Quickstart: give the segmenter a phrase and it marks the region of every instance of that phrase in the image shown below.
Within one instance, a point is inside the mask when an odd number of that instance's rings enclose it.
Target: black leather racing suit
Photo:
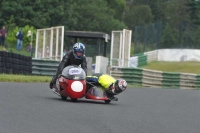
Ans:
[[[73,50],[71,50],[67,52],[64,56],[58,67],[56,74],[53,78],[52,80],[53,84],[55,84],[58,77],[62,72],[62,71],[66,66],[71,65],[79,65],[77,66],[81,65],[81,69],[82,67],[85,72],[87,76],[87,64],[85,55],[80,59],[76,59],[73,54]]]

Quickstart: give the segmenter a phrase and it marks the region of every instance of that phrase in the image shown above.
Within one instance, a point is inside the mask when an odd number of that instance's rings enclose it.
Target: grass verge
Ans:
[[[52,77],[50,76],[38,76],[26,75],[22,75],[6,74],[0,74],[0,82],[28,82],[26,83],[31,82],[41,82],[46,83],[51,81]]]
[[[23,48],[19,51],[14,47],[9,47],[5,49],[9,52],[10,52],[23,55],[26,56],[31,56],[31,53],[25,50],[27,49],[25,47],[21,47]],[[4,49],[5,47],[0,46],[0,51]],[[34,55],[34,51],[33,53],[32,57]]]
[[[142,68],[154,70],[166,72],[176,72],[185,73],[200,74],[200,69],[198,69],[200,65],[200,62],[191,61],[177,62],[162,62],[154,61],[152,62],[151,62],[146,65],[141,67]]]

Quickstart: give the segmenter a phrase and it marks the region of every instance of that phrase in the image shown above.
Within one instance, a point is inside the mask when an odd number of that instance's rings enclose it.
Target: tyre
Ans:
[[[31,63],[27,61],[26,60],[24,64],[27,66]]]
[[[112,101],[110,100],[105,100],[105,103],[108,104]]]
[[[30,57],[28,57],[28,62],[32,62],[32,58]]]
[[[14,69],[13,72],[13,74],[18,74],[18,70]]]
[[[18,54],[18,59],[21,60],[22,56],[21,54]]]
[[[9,69],[9,73],[12,74],[13,74],[13,69]]]
[[[6,73],[6,68],[2,68],[2,73]]]
[[[1,62],[5,62],[5,57],[1,57]]]
[[[32,74],[32,68],[29,68],[28,72],[30,73],[28,74]]]
[[[18,64],[21,65],[21,60],[18,60]]]
[[[7,57],[7,63],[11,63],[12,62],[10,57]]]
[[[16,68],[14,63],[12,66],[12,69],[15,69]]]
[[[25,61],[23,60],[25,60],[25,56],[23,55],[21,56],[21,60]]]
[[[17,59],[15,59],[15,64],[20,65],[19,62],[19,60]]]
[[[12,74],[13,73],[12,69],[6,69],[6,74]]]
[[[14,64],[14,59],[12,58],[10,58],[10,63]]]
[[[19,70],[19,65],[17,65],[19,64],[15,65],[15,69]]]
[[[15,59],[19,59],[19,54],[15,54],[15,58],[14,56]]]
[[[67,98],[67,97],[61,95],[61,99],[64,100],[68,99]]]
[[[23,76],[23,70],[19,70],[19,74],[22,74]]]
[[[2,51],[2,55],[5,57],[9,56],[8,55],[8,52]]]
[[[15,53],[11,53],[11,57],[10,55],[11,58],[15,58]]]
[[[17,65],[20,65],[20,63],[18,59],[15,60]]]
[[[77,102],[77,98],[71,98],[72,103],[73,102]]]
[[[22,65],[26,66],[25,60],[24,62],[22,59]]]
[[[24,70],[26,71],[23,71],[24,76],[25,75],[28,75],[28,71]]]
[[[28,71],[29,69],[29,67],[27,66],[25,66],[25,70]]]
[[[11,58],[9,57],[11,57],[11,53],[9,52],[7,52],[7,57]]]
[[[5,62],[1,62],[1,66],[2,68],[6,68],[6,66]]]
[[[6,63],[6,68],[9,68],[7,69],[11,68],[11,64],[10,63]]]
[[[21,60],[21,65],[25,65],[23,60]]]

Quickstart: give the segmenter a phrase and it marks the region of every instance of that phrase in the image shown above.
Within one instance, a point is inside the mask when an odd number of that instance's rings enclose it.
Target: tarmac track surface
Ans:
[[[118,95],[119,101],[113,101],[109,104],[106,104],[102,101],[93,101],[84,99],[80,99],[77,103],[71,102],[70,100],[64,101],[62,100],[48,88],[48,83],[18,83],[0,82],[0,133],[200,133],[200,90],[161,89],[149,88],[130,88]]]

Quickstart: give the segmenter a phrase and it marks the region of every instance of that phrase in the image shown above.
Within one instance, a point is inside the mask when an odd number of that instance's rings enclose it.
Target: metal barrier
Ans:
[[[32,74],[35,75],[40,75],[51,76],[55,75],[60,61],[45,59],[39,59],[33,58],[32,61]],[[87,65],[88,65],[88,69],[87,74],[91,75],[92,73],[92,57],[86,57]]]
[[[200,89],[200,75],[187,73],[179,73],[165,72],[152,70],[136,68],[127,68],[111,67],[110,70],[110,75],[116,78],[123,78],[130,84],[134,84],[132,85],[138,84],[145,87],[149,87],[166,88],[188,89]]]
[[[35,75],[41,75],[48,76],[52,76],[56,74],[57,68],[59,64],[59,61],[52,60],[38,59],[33,58],[32,61],[32,74]]]
[[[137,61],[136,65],[137,67],[146,65],[147,63],[147,55],[143,54],[145,53],[141,53],[139,54],[135,54],[134,57],[138,58],[136,59]]]
[[[147,62],[156,61],[158,60],[158,50],[153,50],[155,51],[144,52],[144,55],[147,55]]]

